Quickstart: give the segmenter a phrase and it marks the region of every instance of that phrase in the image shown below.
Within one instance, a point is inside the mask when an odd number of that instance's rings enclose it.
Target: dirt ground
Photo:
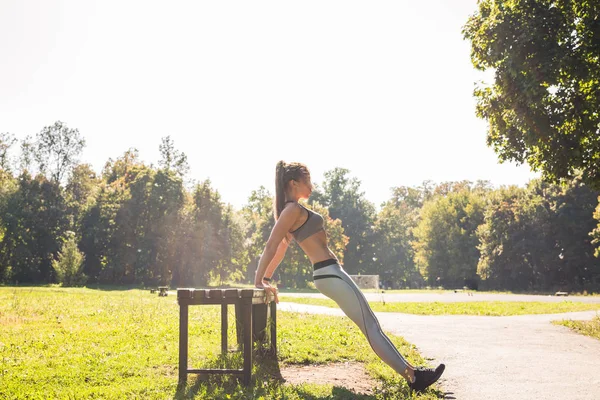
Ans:
[[[345,362],[343,363],[335,363],[324,365],[289,366],[282,368],[280,372],[286,383],[295,385],[304,383],[319,384],[330,384],[334,386],[342,387],[355,393],[368,395],[373,394],[373,389],[377,382],[367,374],[362,364],[354,362]]]

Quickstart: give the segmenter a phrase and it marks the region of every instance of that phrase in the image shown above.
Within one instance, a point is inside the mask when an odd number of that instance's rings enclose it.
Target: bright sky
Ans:
[[[427,179],[435,181],[489,179],[494,185],[523,184],[535,176],[527,165],[499,164],[493,150],[485,146],[486,122],[475,117],[474,82],[485,77],[471,66],[469,43],[462,39],[461,27],[476,8],[476,0],[384,1],[163,1],[1,0],[0,11],[0,132],[11,132],[21,139],[59,120],[80,131],[88,143],[81,158],[99,172],[109,157],[116,158],[134,146],[146,163],[158,163],[160,138],[170,134],[177,148],[188,154],[191,179],[210,179],[224,201],[241,208],[252,191],[262,185],[273,191],[275,163],[279,160],[306,162],[316,183],[322,182],[324,172],[340,166],[349,169],[361,182],[366,198],[378,205],[389,197],[391,186],[416,185]]]

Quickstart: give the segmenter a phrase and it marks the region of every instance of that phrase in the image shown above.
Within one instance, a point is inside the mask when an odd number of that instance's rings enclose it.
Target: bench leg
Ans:
[[[243,311],[243,305],[239,301],[234,304],[235,310],[235,317],[236,333],[236,337],[238,350],[241,350],[243,345],[243,317],[242,319]]]
[[[246,386],[251,382],[252,364],[253,340],[252,318],[252,314],[253,308],[251,302],[252,298],[248,300],[250,301],[242,305],[243,313],[243,347],[244,355],[243,353],[244,365],[243,369],[244,371],[243,378],[243,382]]]
[[[187,381],[188,357],[188,305],[180,305],[180,313],[179,336],[179,383],[184,383]]]
[[[268,317],[268,304],[253,304],[253,340],[256,342],[265,342],[267,332],[266,332]]]
[[[228,309],[228,305],[226,304],[221,304],[221,339],[221,347],[222,353],[223,355],[227,354],[227,339],[228,321],[228,317],[227,313]]]
[[[277,313],[275,300],[270,303],[271,337],[271,349],[272,353],[276,358],[277,350],[277,326],[276,315]]]

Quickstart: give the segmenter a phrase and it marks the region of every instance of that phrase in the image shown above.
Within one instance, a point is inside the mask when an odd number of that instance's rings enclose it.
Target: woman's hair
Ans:
[[[278,219],[285,205],[285,190],[287,183],[292,180],[299,181],[309,177],[310,173],[306,165],[297,162],[287,163],[283,161],[277,162],[276,170],[274,208],[274,216],[276,221]]]

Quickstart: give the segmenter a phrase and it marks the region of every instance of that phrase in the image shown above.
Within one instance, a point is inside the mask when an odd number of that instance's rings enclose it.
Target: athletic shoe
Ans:
[[[411,389],[420,392],[424,391],[428,387],[437,381],[445,370],[445,364],[440,364],[436,369],[419,367],[415,370],[415,382],[411,383],[409,381],[408,385]]]

